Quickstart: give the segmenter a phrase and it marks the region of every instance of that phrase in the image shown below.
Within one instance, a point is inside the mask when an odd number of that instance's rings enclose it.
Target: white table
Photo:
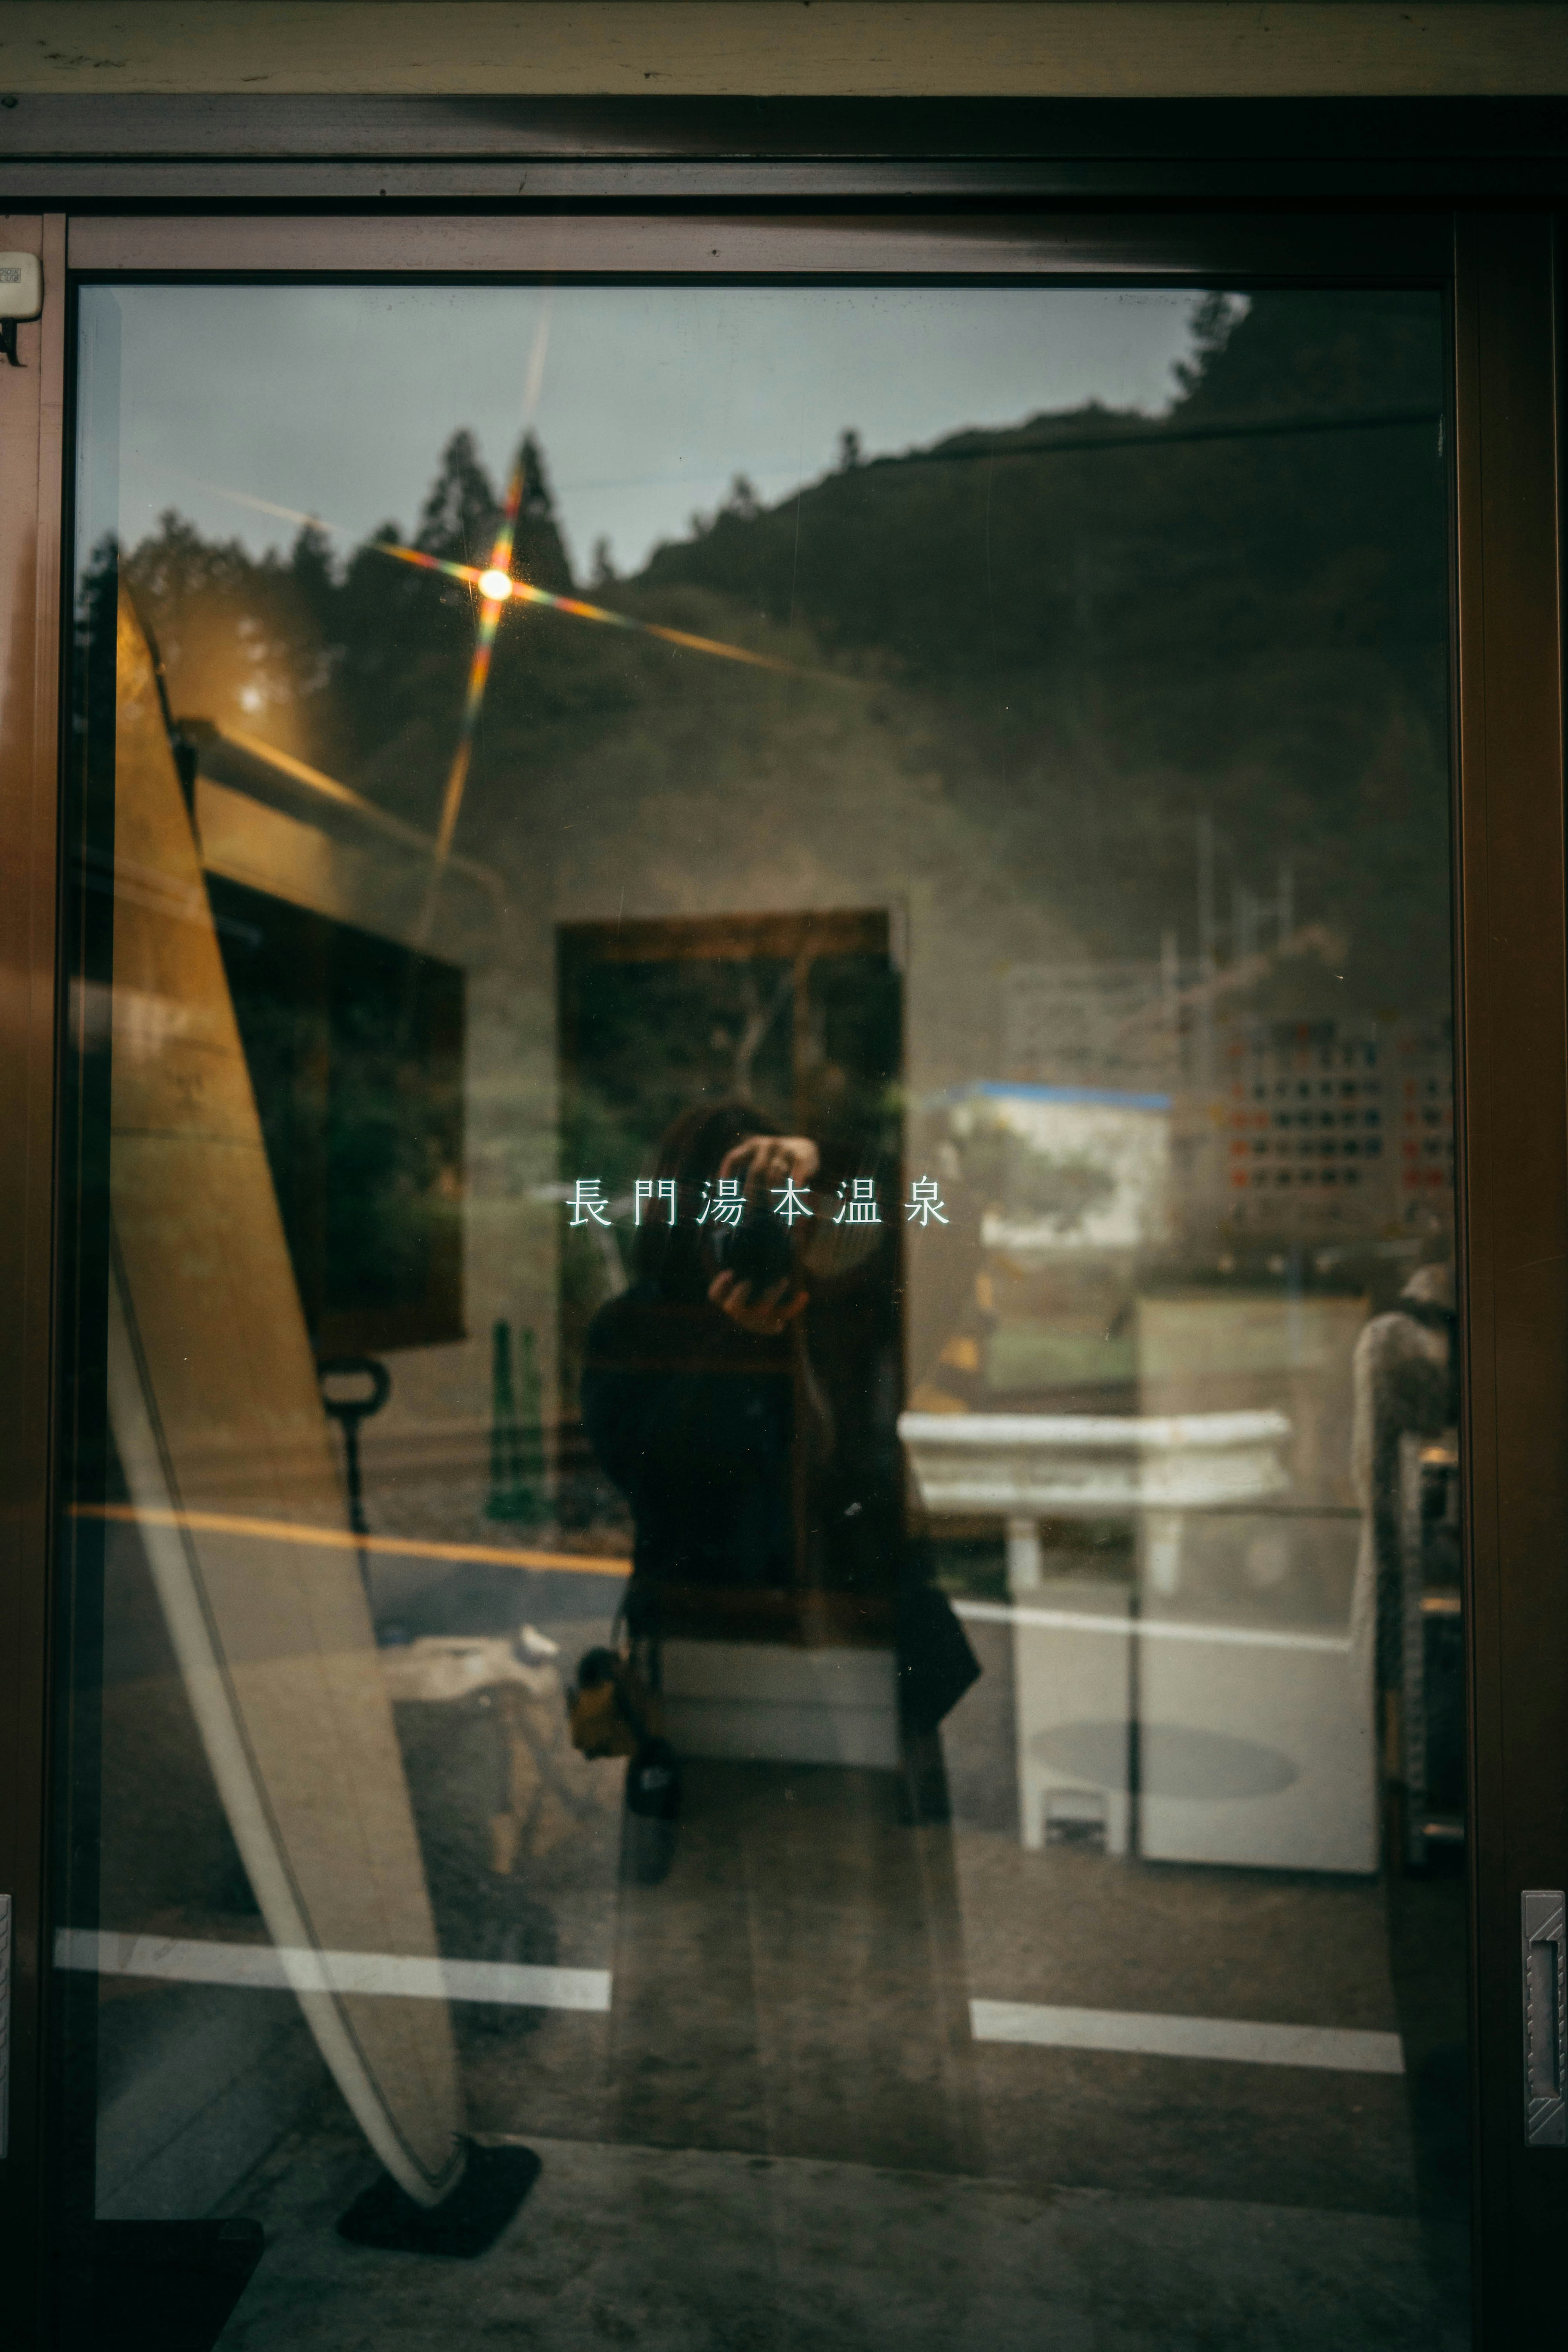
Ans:
[[[1240,1612],[1234,1622],[1209,1614],[1183,1591],[1205,1547],[1253,1531],[1268,1543],[1354,1549],[1358,1524],[1344,1513],[1271,1510],[1290,1487],[1283,1456],[1291,1424],[1277,1411],[1173,1416],[904,1414],[899,1423],[924,1507],[934,1516],[996,1516],[1006,1527],[1009,1602],[959,1602],[961,1615],[1005,1620],[1012,1631],[1021,1835],[1030,1848],[1089,1823],[1113,1854],[1135,1848],[1152,1859],[1359,1872],[1377,1865],[1370,1597],[1358,1573],[1344,1622],[1310,1628]],[[1047,1570],[1041,1542],[1042,1520],[1130,1519],[1136,1541],[1136,1584]],[[1140,1727],[1136,1816],[1127,1730]]]
[[[898,1423],[926,1509],[933,1514],[995,1514],[1006,1521],[1009,1588],[1016,1593],[1037,1589],[1041,1580],[1040,1520],[1131,1517],[1139,1528],[1141,1576],[1153,1592],[1173,1593],[1179,1589],[1183,1513],[1265,1499],[1285,1491],[1289,1482],[1279,1454],[1290,1423],[1278,1412],[1254,1411],[1164,1417],[904,1413]]]

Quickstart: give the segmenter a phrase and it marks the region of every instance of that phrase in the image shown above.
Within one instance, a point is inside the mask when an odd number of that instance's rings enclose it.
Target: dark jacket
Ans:
[[[583,1391],[584,1424],[598,1461],[630,1504],[634,1520],[634,1574],[653,1583],[757,1588],[787,1586],[792,1573],[791,1471],[794,1396],[791,1340],[747,1335],[705,1299],[672,1298],[646,1278],[600,1309],[590,1328]]]

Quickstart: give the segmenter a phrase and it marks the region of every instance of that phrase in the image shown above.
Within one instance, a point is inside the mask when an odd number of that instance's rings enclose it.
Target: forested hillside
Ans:
[[[1210,302],[1178,402],[1163,425],[1101,408],[1026,417],[1009,432],[966,433],[905,457],[863,462],[848,431],[839,468],[768,509],[740,481],[724,505],[631,578],[577,584],[616,610],[778,655],[827,681],[763,674],[534,609],[505,616],[464,809],[459,845],[507,868],[570,825],[588,780],[611,781],[634,830],[638,795],[678,803],[699,834],[739,792],[767,790],[785,845],[793,791],[820,812],[847,776],[877,777],[945,866],[984,843],[984,865],[1028,898],[1053,902],[1089,950],[1152,958],[1173,926],[1184,959],[1195,951],[1194,823],[1206,811],[1217,830],[1221,919],[1232,879],[1263,896],[1288,857],[1297,917],[1342,940],[1344,954],[1304,958],[1268,983],[1282,1009],[1370,1009],[1443,993],[1447,825],[1445,526],[1436,415],[1441,377],[1438,309],[1426,296],[1263,293],[1246,307]],[[139,604],[161,644],[176,709],[247,727],[433,829],[452,752],[475,628],[470,591],[365,546],[346,553],[307,529],[285,561],[205,543],[174,516],[125,560]],[[411,543],[461,562],[489,558],[500,495],[461,434],[448,445]],[[542,452],[531,448],[516,568],[551,589],[571,584]]]

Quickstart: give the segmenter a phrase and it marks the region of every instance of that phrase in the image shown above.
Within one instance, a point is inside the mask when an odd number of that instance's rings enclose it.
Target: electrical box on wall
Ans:
[[[42,307],[41,265],[37,255],[22,252],[0,252],[0,320],[26,320],[37,316]]]
[[[23,252],[0,253],[0,356],[13,366],[19,365],[16,336],[17,321],[37,318],[42,308],[41,266],[37,255]]]

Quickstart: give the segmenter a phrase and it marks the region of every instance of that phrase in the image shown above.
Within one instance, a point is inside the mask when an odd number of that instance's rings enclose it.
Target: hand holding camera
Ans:
[[[745,1207],[739,1223],[714,1234],[712,1246],[720,1267],[708,1289],[709,1299],[740,1328],[758,1337],[775,1337],[782,1334],[806,1307],[806,1293],[794,1285],[791,1221],[776,1214],[773,1194],[786,1188],[805,1190],[821,1164],[818,1148],[809,1138],[757,1134],[745,1138],[727,1153],[719,1169],[720,1179],[741,1179]]]

